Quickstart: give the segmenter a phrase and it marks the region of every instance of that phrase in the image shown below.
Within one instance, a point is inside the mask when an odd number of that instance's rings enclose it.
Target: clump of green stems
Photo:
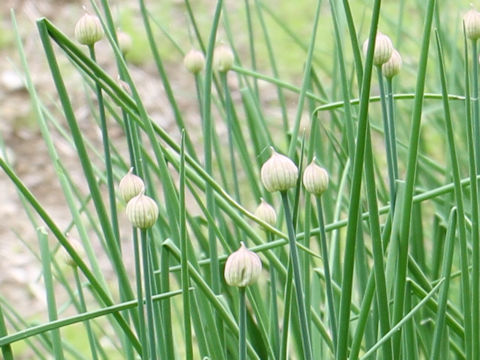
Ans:
[[[65,205],[65,219],[57,219],[31,190],[8,157],[5,134],[0,132],[0,174],[12,182],[38,241],[33,243],[21,232],[11,242],[22,241],[36,258],[45,289],[45,311],[37,319],[27,318],[0,283],[0,353],[7,360],[19,357],[85,359],[288,359],[458,359],[476,360],[480,355],[480,254],[478,192],[480,160],[478,81],[478,39],[480,35],[480,13],[470,10],[462,26],[458,20],[468,11],[455,3],[389,3],[378,0],[368,5],[347,1],[296,5],[249,0],[236,5],[217,0],[214,8],[185,0],[185,26],[180,28],[143,0],[137,0],[142,21],[132,29],[112,12],[108,0],[90,1],[90,13],[99,19],[92,34],[79,32],[85,41],[105,39],[83,46],[69,36],[74,30],[55,20],[38,19],[39,46],[34,56],[46,58],[57,96],[38,90],[22,40],[13,10],[12,23],[23,76],[37,126],[60,186],[52,198]],[[158,207],[158,219],[145,229],[142,222],[130,227],[125,214],[127,205],[116,185],[130,168],[144,183],[144,190]],[[227,257],[243,243],[264,262],[257,281],[237,290],[227,285],[223,275]],[[141,83],[135,82],[129,56],[137,60],[144,53],[150,76],[164,91],[158,95],[173,128],[153,120]],[[263,186],[261,170],[272,147],[287,156],[298,171],[285,189]],[[393,79],[383,71],[374,50],[379,24],[404,58],[404,69]],[[302,184],[303,164],[314,161],[329,170],[329,191],[310,194],[311,187]],[[265,218],[251,211],[261,197],[282,214]],[[134,40],[129,54],[119,47],[118,24],[130,32]],[[190,73],[180,65],[191,48],[197,49]],[[81,126],[76,109],[85,101],[90,115]],[[75,153],[81,175],[71,169],[65,153]],[[228,52],[221,68],[214,49]],[[269,179],[276,184],[291,176],[283,172]],[[95,140],[83,128],[98,129],[101,136]],[[363,57],[358,39],[369,38]],[[71,268],[57,260],[66,251]],[[72,79],[72,70],[81,74],[81,85]],[[66,143],[74,152],[59,151]],[[79,238],[79,247],[73,245],[72,237]]]

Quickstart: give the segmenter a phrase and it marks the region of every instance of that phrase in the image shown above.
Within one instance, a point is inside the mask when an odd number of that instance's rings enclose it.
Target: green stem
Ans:
[[[348,220],[343,267],[342,292],[340,302],[338,340],[337,344],[336,355],[337,360],[347,360],[350,319],[351,301],[353,287],[354,255],[356,246],[357,230],[359,229],[360,207],[361,188],[366,139],[366,135],[368,127],[368,100],[370,92],[371,77],[373,61],[373,45],[376,37],[381,1],[376,0],[373,7],[372,18],[369,36],[369,47],[366,58],[365,71],[361,85],[361,92],[362,96],[358,120],[357,139],[354,158]]]
[[[144,0],[139,0],[140,10],[142,17],[150,48],[151,49],[156,66],[165,90],[165,92],[173,111],[175,120],[179,129],[181,130],[186,128],[182,115],[176,100],[166,71],[157,46],[155,42],[155,37],[150,22],[150,20]],[[196,160],[196,154],[195,149],[187,133],[185,135],[186,147],[190,155]]]
[[[289,330],[291,315],[292,292],[293,286],[292,282],[293,276],[292,267],[292,263],[293,262],[289,261],[286,273],[285,288],[283,306],[284,304],[284,312],[282,324],[282,334],[280,346],[280,354],[279,356],[280,360],[286,360],[287,358],[288,343],[289,335]]]
[[[144,283],[145,293],[146,311],[148,327],[149,356],[146,356],[147,359],[156,359],[156,344],[155,329],[153,308],[152,293],[152,289],[151,285],[152,278],[150,274],[149,257],[148,245],[147,240],[147,230],[141,228],[141,240],[140,238],[141,245]]]
[[[472,313],[472,337],[473,342],[472,355],[472,359],[477,359],[480,355],[480,342],[473,339],[477,339],[480,334],[480,275],[480,255],[479,222],[478,185],[478,180],[472,182],[471,200],[472,208],[472,242],[473,246],[472,257],[472,294],[473,298],[472,305],[473,306]],[[473,119],[473,129],[471,123],[468,127],[467,131],[469,138],[469,142],[473,137],[474,141],[471,145],[470,154],[473,150],[474,157],[470,156],[471,170],[476,172],[469,174],[472,181],[480,172],[480,140],[479,136],[480,132],[479,96],[478,75],[478,57],[477,40],[472,40],[473,87],[473,96],[471,100]],[[471,121],[468,116],[466,121]],[[471,166],[475,166],[474,170]]]
[[[191,21],[196,37],[200,47],[203,53],[205,53],[206,49],[199,30],[190,4],[190,0],[184,0],[186,6],[190,21]]]
[[[71,131],[79,157],[88,185],[102,229],[112,260],[115,270],[118,276],[120,287],[124,292],[127,299],[133,298],[133,294],[119,250],[118,244],[115,240],[115,236],[105,208],[96,178],[86,149],[85,144],[68,95],[53,49],[50,39],[46,23],[42,18],[37,23],[43,45],[54,81],[62,104],[63,110]]]
[[[0,157],[0,166],[15,185],[18,190],[26,200],[33,208],[52,232],[63,247],[82,271],[85,276],[89,281],[93,291],[106,306],[113,306],[113,302],[112,300],[100,282],[90,270],[86,264],[71,245],[64,234],[59,228],[34,196],[20,179],[16,175],[8,164]],[[141,346],[122,315],[116,312],[112,314],[122,329],[129,338],[130,341],[137,351],[141,354]]]
[[[0,337],[4,337],[8,335],[4,316],[1,304],[0,305]],[[4,358],[4,360],[13,360],[13,353],[12,348],[10,344],[5,345],[1,346],[2,354]]]
[[[393,82],[393,78],[387,78],[387,93],[388,115],[389,129],[390,133],[389,134],[390,138],[391,150],[391,154],[393,166],[393,171],[395,181],[399,178],[397,146],[396,133],[395,118],[394,105]]]
[[[264,37],[264,42],[267,48],[268,55],[270,63],[272,70],[273,77],[277,79],[279,78],[278,68],[276,62],[271,41],[268,32],[259,0],[254,0],[257,13],[258,19],[260,23]],[[286,105],[286,100],[283,92],[282,87],[277,85],[277,91],[279,102],[281,108],[282,114],[282,121],[284,134],[286,135],[288,141],[288,133],[289,129],[288,124],[288,117]]]
[[[419,61],[419,72],[417,78],[414,107],[413,111],[406,176],[405,192],[403,199],[403,204],[404,208],[400,226],[400,249],[398,259],[398,263],[397,278],[395,282],[395,295],[392,326],[398,323],[402,320],[404,313],[405,288],[408,262],[408,239],[410,234],[414,188],[416,178],[418,151],[420,140],[420,132],[425,84],[426,72],[434,8],[436,0],[429,0],[426,12],[423,34],[421,54]],[[401,336],[402,330],[400,327],[396,334],[393,335],[393,350],[394,354],[400,354]]]
[[[233,137],[233,130],[234,132],[233,123],[233,109],[231,95],[228,87],[227,78],[227,72],[220,73],[221,81],[225,97],[225,104],[227,119],[227,128],[229,149],[230,161],[233,174],[237,174],[237,169],[235,157]],[[240,189],[237,176],[233,176],[235,199],[238,202],[240,202]]]
[[[213,74],[213,52],[216,39],[216,35],[223,4],[223,0],[218,0],[215,11],[214,19],[211,30],[208,44],[208,48],[206,56],[206,67],[203,97],[203,106],[202,110],[204,125],[204,142],[205,170],[211,177],[213,172],[212,165],[212,144],[213,126],[211,112],[211,89]],[[208,228],[208,232],[209,248],[211,261],[211,279],[213,291],[217,294],[220,292],[220,273],[218,259],[216,239],[214,231],[214,227],[211,223]],[[215,206],[213,190],[211,186],[207,185],[205,193],[206,193],[207,209],[213,219],[215,212]]]
[[[48,235],[46,229],[42,228],[37,228],[37,234],[39,241],[45,286],[48,311],[48,317],[49,321],[54,321],[58,319],[55,297],[55,291],[53,283],[53,277],[51,269],[51,257],[48,242]],[[64,358],[61,336],[59,329],[56,329],[51,331],[53,351],[56,360],[63,360]]]
[[[139,326],[139,334],[138,334],[143,351],[143,354],[147,354],[148,342],[146,336],[145,314],[144,307],[144,303],[142,283],[141,261],[139,244],[138,237],[138,233],[136,229],[132,229],[132,233],[134,252],[135,269],[136,279],[136,285],[138,306]]]
[[[456,222],[458,215],[455,207],[450,214],[449,224],[443,258],[442,273],[442,279],[446,279],[439,295],[437,316],[436,317],[434,334],[432,344],[432,349],[430,355],[430,360],[435,360],[441,358],[440,352],[442,348],[441,344],[444,340],[443,335],[444,331],[445,319],[447,308],[448,293],[450,281],[451,268],[452,266],[455,241]]]
[[[384,255],[382,244],[382,238],[378,213],[378,208],[375,181],[375,175],[373,165],[373,159],[370,129],[367,129],[367,139],[365,159],[365,178],[370,180],[366,183],[367,193],[367,200],[369,208],[370,218],[370,229],[372,241],[372,246],[374,262],[374,272],[377,298],[378,313],[380,324],[380,335],[385,335],[390,329],[388,299],[388,295],[385,276]],[[393,356],[390,339],[383,345],[383,360],[392,359]],[[395,211],[391,206],[391,215]],[[391,203],[394,203],[394,199],[391,197]]]
[[[174,352],[172,319],[172,315],[171,302],[168,300],[161,302],[162,326],[160,330],[165,343],[164,350],[162,358],[169,359],[174,359],[175,355]],[[160,267],[161,283],[161,292],[166,292],[170,291],[170,275],[169,270],[170,256],[170,252],[165,250],[167,249],[162,246],[161,249]],[[150,257],[152,258],[152,253],[150,253]]]
[[[0,346],[3,346],[27,339],[31,337],[40,335],[52,330],[89,320],[117,314],[125,310],[132,309],[138,306],[138,300],[133,300],[117,304],[104,307],[97,310],[90,311],[87,313],[77,314],[73,316],[50,322],[30,327],[13,334],[0,338]],[[166,293],[155,295],[153,298],[154,301],[158,301],[181,294],[181,290],[177,290]]]
[[[303,291],[298,254],[296,244],[296,240],[288,198],[288,195],[286,191],[282,191],[281,193],[289,239],[290,249],[290,255],[292,263],[298,310],[301,329],[302,342],[304,355],[306,360],[311,360],[312,358],[310,337],[305,306],[305,301]]]
[[[275,355],[275,359],[279,359],[280,341],[280,336],[278,324],[278,309],[277,298],[276,271],[272,262],[270,261],[269,267],[270,275],[270,303],[271,307],[270,336],[273,350]],[[269,232],[267,236],[269,241],[272,239],[272,235]]]
[[[110,211],[112,226],[120,252],[121,250],[120,237],[119,232],[117,211],[116,204],[115,189],[113,175],[112,164],[109,141],[108,129],[106,121],[106,117],[103,94],[102,95],[102,90],[98,82],[95,82],[96,94],[99,110],[99,114],[101,129],[105,161],[106,173],[110,207]],[[90,56],[92,61],[96,62],[96,57],[94,45],[88,46]]]
[[[80,312],[87,312],[85,300],[81,283],[77,266],[75,265],[73,268],[74,276],[78,294],[79,300]],[[98,358],[96,347],[96,339],[89,321],[85,321],[84,323],[87,333],[91,354],[93,360],[97,360]]]
[[[299,97],[295,120],[292,132],[292,135],[288,151],[288,157],[293,158],[295,152],[300,124],[301,118],[303,113],[304,103],[306,95],[310,82],[312,63],[313,54],[315,46],[317,29],[319,24],[320,12],[322,1],[318,0],[315,12],[315,17],[312,30],[304,71],[302,82],[302,86]]]
[[[444,110],[445,123],[451,166],[451,170],[455,187],[454,193],[458,211],[458,227],[460,247],[462,292],[462,298],[465,322],[465,333],[466,351],[467,359],[474,359],[477,357],[472,357],[472,346],[474,341],[472,338],[472,316],[470,316],[472,307],[470,295],[467,240],[465,215],[463,199],[463,195],[460,182],[460,172],[457,153],[456,151],[454,135],[449,103],[447,95],[447,88],[442,49],[437,31],[436,31],[436,40],[442,89]],[[475,181],[471,189],[478,184]],[[478,203],[472,206],[478,208]]]
[[[384,129],[384,133],[386,150],[386,157],[388,173],[389,184],[391,213],[393,214],[395,198],[395,173],[393,159],[392,143],[390,124],[389,118],[389,114],[387,108],[387,103],[385,93],[384,82],[382,74],[382,67],[377,65],[377,72],[380,92],[382,115]]]
[[[245,287],[241,287],[239,290],[239,347],[239,360],[247,360],[246,351],[246,304]]]
[[[317,208],[319,225],[322,256],[322,259],[324,267],[324,272],[326,288],[326,294],[328,305],[332,337],[334,348],[336,348],[337,340],[337,326],[335,313],[335,309],[330,268],[328,258],[328,252],[326,238],[325,226],[323,210],[322,201],[320,196],[316,196],[316,204]]]
[[[190,304],[190,294],[188,290],[189,286],[188,261],[188,257],[186,224],[185,181],[185,142],[184,134],[182,134],[180,172],[180,185],[179,194],[180,212],[179,216],[180,222],[181,257],[181,278],[183,302],[184,318],[185,348],[185,358],[188,360],[193,360],[192,335],[191,325]]]

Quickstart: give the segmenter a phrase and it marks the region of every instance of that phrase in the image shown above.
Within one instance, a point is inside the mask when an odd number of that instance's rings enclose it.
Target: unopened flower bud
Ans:
[[[214,49],[213,60],[213,66],[216,71],[221,72],[228,72],[232,68],[234,61],[234,55],[230,47],[226,45],[220,45]]]
[[[187,70],[191,73],[193,74],[197,74],[202,71],[205,65],[205,58],[202,52],[194,49],[191,49],[186,55],[184,59],[184,65]]]
[[[393,50],[393,45],[389,37],[380,32],[377,32],[374,51],[373,60],[374,65],[379,66],[383,65],[385,63],[389,60]],[[363,45],[363,50],[365,57],[368,49],[368,38]]]
[[[263,184],[267,191],[271,192],[280,191],[285,191],[295,186],[298,176],[298,169],[294,162],[286,156],[276,153],[278,152],[273,151],[271,156],[263,165],[261,169],[261,177]]]
[[[467,38],[473,40],[477,40],[480,36],[480,12],[474,9],[471,9],[464,15],[463,20],[465,27],[465,34]]]
[[[155,201],[151,198],[145,195],[143,190],[141,193],[130,200],[127,205],[126,209],[126,213],[129,220],[134,227],[142,229],[147,229],[153,226],[157,220],[158,214],[158,207]]]
[[[133,42],[131,37],[128,33],[118,30],[117,31],[116,35],[117,33],[118,46],[120,50],[124,56],[128,53],[129,53],[132,47]]]
[[[303,176],[303,183],[307,191],[312,194],[318,196],[322,195],[328,187],[329,181],[329,177],[328,173],[325,169],[321,167],[316,164],[315,159],[305,168]]]
[[[262,198],[261,202],[257,208],[254,213],[255,216],[268,224],[272,226],[276,225],[277,218],[275,209]]]
[[[387,78],[392,78],[397,75],[400,71],[402,66],[402,60],[401,56],[398,52],[398,51],[394,49],[390,58],[387,62],[383,64],[382,69],[383,74]]]
[[[142,179],[133,173],[133,168],[131,168],[125,176],[120,180],[119,187],[119,194],[126,203],[127,203],[134,197],[140,194],[144,189],[144,183]]]
[[[100,21],[98,17],[87,13],[81,17],[76,24],[75,29],[75,37],[78,42],[84,45],[91,46],[102,39],[104,35],[104,32]]]
[[[227,284],[231,286],[241,287],[245,287],[254,283],[258,278],[262,269],[262,264],[259,256],[254,252],[247,249],[243,242],[242,243],[239,249],[231,254],[227,259],[225,266],[224,276]]]

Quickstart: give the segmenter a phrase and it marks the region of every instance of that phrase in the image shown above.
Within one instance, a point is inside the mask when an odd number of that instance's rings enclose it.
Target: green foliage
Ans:
[[[240,2],[166,2],[151,5],[139,0],[139,12],[120,7],[114,19],[107,0],[90,3],[105,29],[106,39],[87,50],[64,35],[71,32],[44,18],[37,20],[40,39],[58,96],[52,100],[63,112],[51,112],[52,99],[36,90],[13,13],[12,23],[34,115],[60,184],[60,193],[72,223],[65,227],[59,225],[4,157],[0,157],[1,173],[14,183],[41,245],[31,248],[43,270],[46,302],[45,319],[34,325],[15,306],[0,296],[0,349],[5,360],[28,350],[39,358],[106,359],[291,359],[477,359],[480,354],[480,267],[478,183],[480,172],[480,115],[478,97],[478,41],[463,39],[460,17],[468,7],[439,1],[359,2],[271,2],[256,0]],[[115,188],[131,166],[145,184],[145,193],[157,203],[160,216],[151,228],[139,230],[125,223],[124,206]],[[222,276],[225,259],[243,243],[261,256],[264,269],[258,283],[239,290],[228,287]],[[261,182],[260,170],[272,148],[291,157],[301,173],[294,189],[269,194]],[[162,98],[172,126],[153,120],[131,69],[152,63],[156,73],[149,75],[165,89]],[[384,79],[381,68],[373,65],[375,37],[378,30],[388,35],[403,58],[403,70],[393,79]],[[95,127],[102,135],[100,150],[81,129],[76,109],[80,102],[73,94],[78,85],[60,64],[67,60],[81,76]],[[329,171],[329,190],[314,198],[303,189],[301,174],[313,159]],[[205,70],[193,76],[177,64],[192,47],[204,52]],[[235,56],[235,64],[229,72],[215,70],[214,49],[219,42],[229,45]],[[68,171],[58,147],[68,145],[78,153],[81,180]],[[253,214],[262,197],[277,210],[277,224],[267,224]],[[98,47],[114,59],[121,83],[95,61]],[[125,57],[117,41],[117,26],[131,35],[134,45]],[[66,253],[73,269],[58,264],[61,251]],[[362,55],[362,43],[368,37],[370,45]],[[67,234],[72,233],[81,240],[77,246]],[[87,190],[77,185],[79,180],[87,185]]]

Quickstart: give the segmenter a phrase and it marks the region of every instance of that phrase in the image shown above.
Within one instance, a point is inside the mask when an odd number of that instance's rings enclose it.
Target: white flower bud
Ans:
[[[228,257],[225,266],[224,276],[227,284],[231,286],[241,287],[245,287],[254,283],[258,278],[262,269],[262,264],[259,256],[246,248],[242,241],[240,248]]]
[[[197,74],[202,71],[205,65],[205,58],[202,52],[194,49],[191,49],[186,55],[184,59],[184,65],[187,70],[191,73],[193,74]]]
[[[298,176],[298,169],[294,162],[286,156],[276,153],[278,152],[273,151],[271,156],[263,165],[261,169],[261,177],[263,184],[267,191],[271,192],[280,191],[285,191],[295,186]]]
[[[480,12],[474,9],[470,9],[465,15],[464,14],[463,21],[465,25],[465,33],[467,38],[473,40],[477,40],[480,36]]]
[[[78,42],[84,45],[91,46],[102,39],[104,35],[104,32],[100,21],[97,16],[91,15],[87,13],[81,17],[76,24],[75,29],[75,37]]]
[[[402,60],[401,56],[398,52],[398,51],[394,49],[390,58],[386,63],[384,63],[382,67],[382,71],[383,75],[387,78],[392,78],[397,75],[400,71],[402,66]]]
[[[322,195],[328,187],[329,181],[329,177],[328,173],[325,169],[321,167],[316,164],[315,159],[305,168],[303,176],[303,183],[307,191],[312,194],[318,196]]]
[[[119,187],[119,194],[123,200],[127,203],[134,197],[140,194],[144,189],[144,183],[142,179],[133,173],[133,168],[131,168],[127,174],[120,180]]]
[[[213,60],[213,66],[216,71],[221,72],[228,72],[232,68],[234,61],[234,55],[230,47],[226,45],[220,45],[214,49]]]
[[[117,34],[118,46],[120,50],[124,56],[128,53],[129,53],[131,49],[133,44],[131,36],[127,33],[122,31],[117,30]]]
[[[127,216],[133,227],[143,229],[147,229],[153,226],[157,220],[158,214],[158,207],[155,201],[151,198],[145,195],[143,190],[140,194],[133,198],[129,201],[126,208],[126,212]]]
[[[377,32],[374,51],[373,60],[374,65],[379,66],[383,65],[385,63],[389,60],[393,50],[393,45],[389,37],[380,32]],[[365,57],[368,49],[368,38],[363,45],[363,50]]]
[[[268,224],[272,226],[276,226],[277,217],[275,209],[262,198],[261,202],[257,208],[254,213],[255,216]]]

